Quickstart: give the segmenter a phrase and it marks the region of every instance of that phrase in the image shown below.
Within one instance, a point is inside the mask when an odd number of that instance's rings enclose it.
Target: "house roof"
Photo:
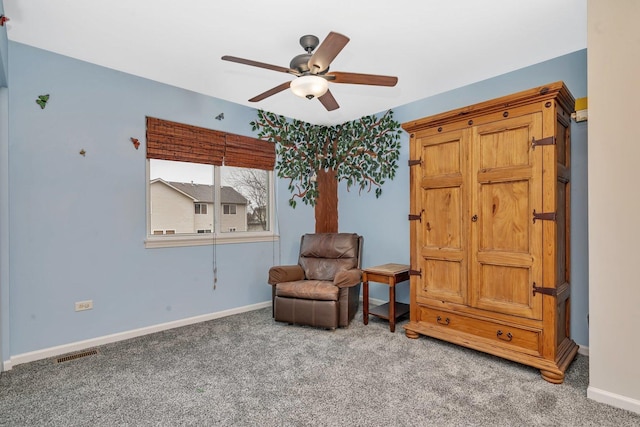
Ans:
[[[194,200],[194,202],[209,203],[214,203],[214,186],[205,184],[189,183],[170,181],[165,181],[159,178],[152,181],[152,182],[161,182],[170,187],[186,195]],[[221,203],[229,204],[248,205],[248,200],[233,188],[226,186],[222,186],[220,190],[221,199]]]
[[[259,0],[229,1],[193,0],[186,2],[147,0],[115,0],[96,2],[84,0],[4,0],[4,13],[11,19],[6,23],[8,40],[14,41],[217,98],[322,125],[338,124],[400,106],[582,49],[587,47],[587,0],[546,0],[524,1],[502,0],[405,1],[369,0],[365,2],[326,0],[319,3],[319,12],[305,2],[290,0]],[[347,72],[398,76],[398,86],[388,87],[330,83],[330,90],[341,107],[328,113],[317,100],[299,98],[286,89],[257,103],[248,102],[250,98],[294,79],[292,74],[220,60],[224,54],[287,68],[292,58],[305,52],[298,42],[301,36],[311,33],[323,41],[331,30],[351,39],[331,63],[330,70]]]

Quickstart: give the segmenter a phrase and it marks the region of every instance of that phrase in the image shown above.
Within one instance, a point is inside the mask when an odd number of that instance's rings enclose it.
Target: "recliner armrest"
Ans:
[[[347,270],[342,270],[337,272],[334,278],[333,283],[337,287],[341,288],[354,286],[361,282],[362,275],[362,271],[359,269],[351,269]]]
[[[275,266],[270,268],[269,273],[268,284],[273,285],[283,282],[287,282],[299,280],[303,280],[305,277],[304,271],[300,265],[283,265],[281,266]]]

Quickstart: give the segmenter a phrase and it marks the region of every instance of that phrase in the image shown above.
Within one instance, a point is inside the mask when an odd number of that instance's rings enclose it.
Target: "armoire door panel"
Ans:
[[[504,251],[522,253],[530,253],[530,244],[529,227],[532,209],[529,204],[529,181],[515,181],[498,183],[481,184],[479,207],[480,232],[479,251]]]
[[[460,252],[450,254],[445,258],[430,258],[428,254],[424,256],[422,264],[422,276],[421,285],[417,291],[417,301],[426,303],[429,299],[434,300],[458,303],[464,303],[466,287],[464,285],[463,280],[466,276],[462,262],[464,258]]]
[[[423,201],[422,205],[424,210],[422,222],[423,240],[423,246],[430,248],[436,248],[461,249],[462,205],[462,197],[460,187],[453,187],[451,188],[439,188],[423,189]]]
[[[532,293],[532,282],[542,283],[542,270],[540,264],[533,261],[542,259],[542,230],[540,222],[534,223],[532,219],[532,211],[541,209],[542,180],[541,149],[533,150],[531,144],[532,139],[540,139],[542,134],[541,115],[536,113],[476,127],[472,137],[473,159],[471,170],[472,187],[476,189],[472,196],[472,211],[477,212],[478,220],[472,229],[470,277],[477,282],[471,285],[471,306],[487,310],[534,319],[542,319],[542,297]]]
[[[567,208],[569,204],[569,187],[567,183],[558,180],[557,187],[556,225],[557,237],[556,248],[556,285],[557,287],[566,282],[570,282],[569,247],[569,231],[567,227],[568,220],[567,215],[568,215]]]
[[[477,286],[478,292],[477,307],[512,315],[530,318],[536,318],[535,310],[536,306],[535,302],[541,299],[539,295],[533,296],[531,283],[531,267],[481,264],[479,280]]]
[[[459,174],[462,172],[461,157],[461,149],[460,132],[456,132],[452,135],[447,135],[440,140],[429,140],[428,144],[422,145],[422,157],[423,161],[422,174],[423,177],[434,177],[452,174]]]
[[[565,126],[561,123],[557,123],[556,128],[556,145],[557,161],[559,165],[568,166],[569,162],[569,158],[570,134],[569,128]]]
[[[479,165],[479,169],[491,169],[505,167],[511,167],[530,164],[529,150],[531,145],[530,134],[530,123],[516,119],[511,127],[505,129],[504,123],[491,124],[484,126],[476,143],[480,146]]]
[[[414,209],[421,215],[416,237],[417,249],[420,253],[417,266],[422,272],[416,291],[416,301],[432,299],[457,303],[463,303],[467,301],[468,247],[465,224],[468,208],[468,196],[465,189],[468,185],[468,132],[457,130],[420,140],[420,157],[422,161],[419,170],[419,188]]]

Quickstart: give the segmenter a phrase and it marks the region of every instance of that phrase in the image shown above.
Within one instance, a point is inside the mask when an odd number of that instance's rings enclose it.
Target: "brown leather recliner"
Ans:
[[[268,282],[272,287],[273,318],[277,321],[327,328],[346,327],[358,311],[361,280],[361,258],[363,238],[357,234],[345,233],[304,234],[301,239],[298,265],[275,266],[270,268]]]

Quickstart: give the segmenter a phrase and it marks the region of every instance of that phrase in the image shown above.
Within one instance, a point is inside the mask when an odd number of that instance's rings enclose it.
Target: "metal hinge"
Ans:
[[[419,214],[409,214],[408,216],[408,220],[410,221],[417,220],[421,222],[421,216],[424,211],[423,209]]]
[[[533,224],[534,222],[535,224],[536,220],[547,220],[556,221],[557,217],[557,216],[556,212],[537,213],[534,208],[533,213]]]
[[[549,137],[538,140],[536,140],[534,136],[532,139],[531,146],[533,150],[537,146],[555,145],[556,143],[555,136],[551,136]]]
[[[537,287],[535,282],[533,282],[533,293],[534,297],[537,293],[548,295],[555,297],[557,296],[557,289],[555,288],[541,287]]]
[[[421,158],[416,160],[408,160],[408,165],[409,167],[417,165],[420,165],[422,162]]]
[[[422,274],[421,268],[420,270],[416,270],[410,269],[408,272],[410,276],[421,276]]]

